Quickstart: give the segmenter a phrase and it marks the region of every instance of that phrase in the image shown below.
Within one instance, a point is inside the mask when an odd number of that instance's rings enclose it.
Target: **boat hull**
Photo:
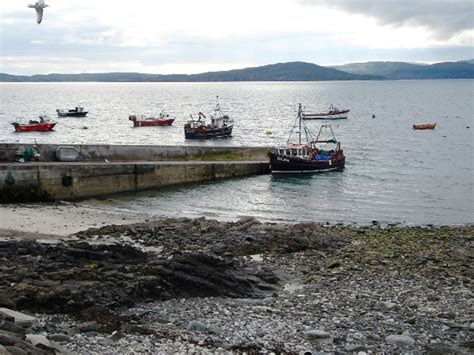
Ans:
[[[350,110],[344,110],[336,113],[311,113],[303,114],[303,119],[308,120],[329,120],[342,119],[346,119],[348,118],[348,114]]]
[[[282,155],[274,152],[269,152],[268,155],[270,159],[270,170],[273,175],[282,174],[292,174],[313,173],[331,171],[339,171],[344,169],[345,161],[345,157],[339,158],[341,159],[319,160],[305,159],[297,157],[291,157],[286,155]]]
[[[414,123],[413,128],[415,130],[420,130],[435,129],[436,125],[436,123],[432,124],[425,124],[415,125]]]
[[[227,138],[232,136],[233,125],[219,128],[209,128],[201,126],[197,128],[189,128],[185,127],[185,139],[204,139],[223,138]]]
[[[14,125],[15,131],[18,132],[31,132],[38,131],[36,132],[52,131],[57,123],[53,122],[47,122],[49,123],[28,124],[24,124],[24,125],[20,124]]]
[[[133,121],[134,127],[154,126],[171,126],[175,119],[159,119],[157,120],[135,120]]]
[[[58,117],[84,117],[86,116],[88,112],[58,112]]]

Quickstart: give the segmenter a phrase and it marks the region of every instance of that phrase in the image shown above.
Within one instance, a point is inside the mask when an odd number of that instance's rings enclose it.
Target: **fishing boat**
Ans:
[[[217,98],[217,102],[214,110],[214,114],[210,116],[209,124],[206,121],[206,117],[202,112],[198,112],[197,120],[191,114],[191,119],[184,125],[185,139],[200,139],[223,138],[231,137],[234,124],[234,120],[222,112]]]
[[[303,113],[303,119],[308,120],[317,120],[315,119],[324,120],[346,119],[348,119],[347,118],[350,111],[349,109],[345,109],[341,110],[336,107],[332,105],[330,105],[329,110],[328,112],[320,113]]]
[[[158,117],[146,117],[142,115],[138,117],[135,115],[130,115],[129,118],[133,123],[134,127],[147,126],[171,126],[175,119],[168,114],[163,112],[161,112]]]
[[[420,130],[435,129],[437,123],[432,123],[430,124],[413,124],[413,129],[416,130]]]
[[[78,106],[73,109],[66,110],[58,109],[56,111],[58,115],[58,117],[84,117],[87,115],[88,111],[86,111],[85,112],[84,107]]]
[[[280,174],[295,174],[342,170],[345,164],[345,157],[339,142],[336,139],[331,126],[327,124],[322,125],[317,135],[316,135],[306,126],[301,104],[299,104],[298,113],[291,130],[286,145],[278,147],[269,151],[268,154],[270,161],[270,170],[273,175]]]
[[[16,132],[22,132],[45,131],[52,131],[56,124],[56,122],[52,122],[49,117],[45,115],[41,115],[40,117],[39,115],[39,120],[29,120],[29,123],[11,122],[14,127]]]

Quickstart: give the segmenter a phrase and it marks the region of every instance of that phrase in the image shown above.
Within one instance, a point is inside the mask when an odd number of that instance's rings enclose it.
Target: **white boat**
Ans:
[[[312,113],[304,112],[303,115],[303,119],[307,120],[318,119],[326,120],[343,119],[347,119],[349,111],[351,110],[347,109],[343,109],[341,110],[336,107],[332,105],[331,105],[328,112],[318,113]]]

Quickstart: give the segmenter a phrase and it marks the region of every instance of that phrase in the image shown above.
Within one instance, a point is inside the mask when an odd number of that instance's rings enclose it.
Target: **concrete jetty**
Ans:
[[[66,200],[73,200],[123,192],[136,191],[180,184],[268,173],[268,161],[266,157],[267,148],[261,147],[152,146],[100,145],[73,145],[79,153],[78,160],[73,162],[57,161],[56,152],[61,145],[38,145],[34,147],[40,153],[39,160],[20,163],[15,161],[21,153],[32,145],[18,144],[0,144],[0,202],[23,202],[61,199]]]

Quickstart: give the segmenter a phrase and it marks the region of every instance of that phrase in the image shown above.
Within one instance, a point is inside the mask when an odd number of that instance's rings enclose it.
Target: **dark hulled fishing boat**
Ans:
[[[214,111],[214,115],[210,115],[210,122],[206,124],[206,116],[201,112],[198,113],[198,118],[194,119],[192,115],[190,120],[184,125],[185,139],[200,139],[223,138],[231,137],[234,123],[232,118],[225,114],[223,114],[220,108],[219,102],[217,102]]]
[[[295,120],[286,145],[269,151],[268,155],[270,159],[270,169],[272,174],[291,174],[310,173],[327,171],[342,170],[345,164],[345,157],[339,143],[335,138],[333,131],[330,125],[322,125],[316,137],[311,131],[304,122],[302,108],[300,103],[297,117]]]
[[[56,111],[58,115],[58,117],[84,117],[87,115],[88,111],[85,111],[83,107],[78,106],[73,109],[66,110],[58,109]]]

